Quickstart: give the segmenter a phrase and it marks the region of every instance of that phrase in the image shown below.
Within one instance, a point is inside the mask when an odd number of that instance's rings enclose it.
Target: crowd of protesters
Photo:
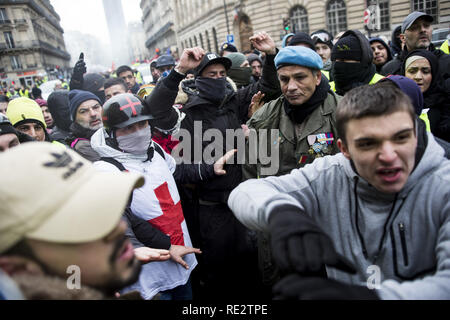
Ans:
[[[141,83],[131,66],[120,66],[111,78],[88,72],[82,53],[74,68],[70,83],[43,100],[37,84],[30,92],[10,92],[0,95],[0,299],[143,299],[213,301],[263,301],[271,299],[450,299],[450,55],[431,43],[433,17],[423,12],[411,12],[394,31],[391,41],[378,37],[368,38],[358,30],[348,30],[335,36],[326,30],[285,35],[280,48],[265,31],[249,37],[252,50],[240,53],[233,44],[224,43],[217,54],[198,47],[185,49],[177,62],[171,55],[162,55],[150,64],[153,83]]]

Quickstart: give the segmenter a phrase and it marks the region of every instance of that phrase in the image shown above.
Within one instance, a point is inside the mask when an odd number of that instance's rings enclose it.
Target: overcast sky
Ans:
[[[109,38],[102,0],[78,0],[74,1],[62,0],[50,0],[51,3],[61,19],[61,26],[66,31],[71,31],[75,30],[80,32],[94,35],[101,39],[105,39],[105,42],[109,42]],[[122,4],[126,21],[126,23],[134,21],[140,21],[142,14],[139,4],[140,4],[140,0],[122,0]]]

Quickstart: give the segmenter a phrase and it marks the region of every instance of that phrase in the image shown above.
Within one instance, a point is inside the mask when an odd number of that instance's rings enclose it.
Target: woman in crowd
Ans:
[[[427,113],[432,133],[436,136],[450,142],[450,86],[442,78],[439,69],[439,64],[438,60],[434,54],[426,50],[414,50],[407,55],[402,66],[402,74],[413,80],[419,85],[424,97],[424,108],[429,109]]]

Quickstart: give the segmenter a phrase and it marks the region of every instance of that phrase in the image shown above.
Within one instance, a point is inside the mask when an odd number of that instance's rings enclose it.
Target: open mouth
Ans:
[[[387,183],[391,183],[395,182],[400,178],[402,171],[402,169],[398,168],[388,168],[386,169],[380,169],[376,171],[377,175],[381,178],[381,180]]]

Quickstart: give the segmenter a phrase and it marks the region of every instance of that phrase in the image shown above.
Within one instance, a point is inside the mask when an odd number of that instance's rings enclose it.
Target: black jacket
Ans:
[[[221,107],[196,95],[191,95],[188,102],[181,110],[186,116],[181,124],[181,128],[187,130],[194,138],[195,122],[201,123],[202,129],[202,136],[205,131],[213,128],[218,130],[222,133],[223,141],[222,150],[223,154],[232,149],[236,149],[236,141],[229,141],[227,146],[226,135],[226,129],[240,129],[242,124],[245,124],[248,119],[248,109],[253,95],[260,91],[265,93],[265,100],[269,101],[278,97],[281,93],[274,62],[274,56],[268,56],[265,63],[261,80],[237,91],[227,97]],[[184,77],[173,70],[169,76],[160,81],[150,96],[146,98],[146,108],[155,118],[155,126],[159,128],[173,128],[178,119],[178,115],[172,107],[178,93],[178,87],[180,82]],[[241,165],[235,164],[225,165],[227,174],[199,184],[199,193],[203,200],[226,203],[229,193],[242,181]],[[203,141],[201,147],[203,152],[211,141]],[[191,143],[191,154],[195,149],[195,138]],[[192,153],[191,160],[196,159]],[[235,163],[238,162],[235,156]]]
[[[381,70],[381,74],[385,76],[390,75],[402,75],[402,67],[404,60],[408,54],[406,47],[391,61],[385,64]],[[450,79],[450,56],[446,54],[440,49],[436,49],[434,45],[430,43],[428,50],[432,52],[438,58],[441,74],[444,80]]]
[[[138,217],[132,213],[131,209],[127,208],[123,214],[124,220],[128,223],[129,229],[126,234],[132,243],[135,248],[144,246],[157,249],[164,249],[168,250],[171,245],[170,241],[170,237],[154,227],[149,223],[143,219]]]
[[[50,136],[51,139],[57,141],[61,143],[66,143],[65,140],[70,134],[70,127],[72,123],[70,114],[69,103],[68,91],[62,90],[60,91],[56,91],[49,95],[47,103],[49,110],[55,122],[55,126]]]

